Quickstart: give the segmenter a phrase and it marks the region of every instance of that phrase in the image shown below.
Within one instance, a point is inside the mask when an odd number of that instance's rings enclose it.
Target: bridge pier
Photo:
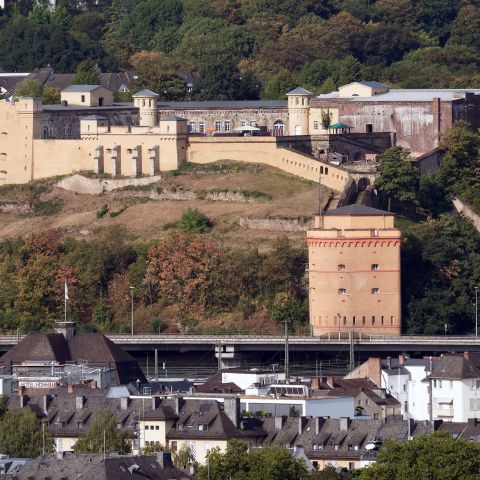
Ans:
[[[229,345],[220,344],[215,347],[215,357],[218,362],[218,370],[239,367],[242,365],[242,360],[246,360],[246,355],[241,353],[242,352],[235,351],[235,346]]]

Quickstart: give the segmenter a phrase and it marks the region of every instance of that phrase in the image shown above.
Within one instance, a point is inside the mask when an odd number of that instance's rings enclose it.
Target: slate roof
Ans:
[[[147,89],[144,89],[132,95],[132,97],[156,97],[160,96],[158,94]]]
[[[388,90],[389,86],[380,82],[374,81],[359,81],[357,82],[352,82],[354,83],[358,83],[371,88],[381,88],[385,89],[386,87]]]
[[[238,439],[252,437],[265,437],[266,434],[258,419],[250,418],[243,419],[243,428],[237,428],[223,410],[221,405],[217,401],[194,400],[185,400],[179,412],[179,417],[176,424],[167,434],[167,439],[206,439],[229,440],[234,438]],[[199,425],[202,425],[201,430]]]
[[[131,480],[132,478],[158,480],[181,480],[191,478],[188,474],[174,467],[171,461],[164,461],[162,466],[157,456],[110,456],[104,459],[102,454],[82,454],[66,453],[62,455],[50,454],[39,457],[18,473],[14,478],[20,480],[44,480],[48,478],[52,480],[77,480],[81,478],[87,478],[93,480]]]
[[[393,216],[394,213],[360,205],[356,204],[353,204],[327,211],[322,213],[323,216],[338,215],[365,216]]]
[[[70,85],[62,90],[62,92],[92,92],[96,90],[101,87],[103,86],[101,85]]]
[[[436,363],[430,376],[433,379],[459,379],[480,378],[480,372],[479,363],[464,357],[464,355],[446,355],[439,358]]]
[[[288,92],[286,95],[313,95],[312,92],[309,91],[301,87],[298,87]]]
[[[87,361],[89,367],[103,367],[115,369],[115,380],[117,384],[127,384],[138,379],[143,383],[147,383],[145,377],[134,358],[102,334],[78,334],[67,342],[62,334],[54,334],[34,333],[28,335],[0,358],[0,365],[18,364],[25,361],[52,362],[63,364],[69,362]]]

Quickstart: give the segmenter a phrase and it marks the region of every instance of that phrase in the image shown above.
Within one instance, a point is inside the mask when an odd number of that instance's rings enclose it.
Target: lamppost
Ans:
[[[478,286],[473,287],[475,288],[475,337],[478,338]]]
[[[133,337],[134,333],[134,291],[135,287],[134,286],[130,286],[131,298],[131,334]]]

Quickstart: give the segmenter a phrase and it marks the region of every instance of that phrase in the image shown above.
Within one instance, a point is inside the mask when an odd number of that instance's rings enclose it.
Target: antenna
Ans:
[[[285,349],[284,356],[285,382],[287,384],[289,384],[290,380],[289,375],[289,346],[288,341],[289,343],[288,332],[288,320],[285,320]]]
[[[104,428],[103,433],[103,455],[104,461],[106,458],[106,431]]]
[[[319,189],[318,193],[319,201],[319,216],[323,215],[322,214],[323,193],[322,184],[322,172],[323,166],[319,166]]]

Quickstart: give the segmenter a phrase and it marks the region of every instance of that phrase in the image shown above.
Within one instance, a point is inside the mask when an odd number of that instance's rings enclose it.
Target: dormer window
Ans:
[[[78,425],[78,429],[83,429],[84,427],[84,423],[82,422],[78,422],[77,427]]]
[[[208,431],[208,425],[206,424],[198,424],[198,431]]]
[[[334,444],[334,450],[337,451],[339,450],[339,444],[335,443],[337,444]]]

